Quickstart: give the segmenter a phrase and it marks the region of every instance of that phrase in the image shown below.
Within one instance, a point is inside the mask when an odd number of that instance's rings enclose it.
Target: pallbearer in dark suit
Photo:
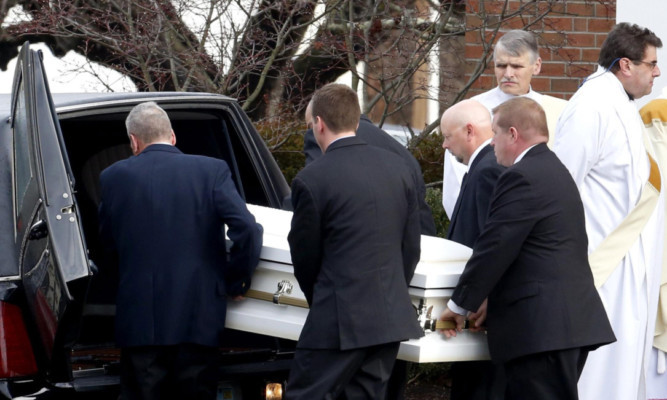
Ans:
[[[217,379],[216,348],[224,328],[227,297],[240,297],[249,288],[251,275],[257,263],[262,243],[262,228],[247,209],[245,203],[236,190],[227,164],[223,160],[183,154],[174,145],[176,140],[167,113],[154,102],[137,105],[127,117],[126,125],[134,156],[114,164],[101,173],[100,232],[108,247],[118,253],[120,282],[117,296],[116,327],[116,340],[121,349],[121,399],[215,399]],[[228,261],[225,248],[225,223],[228,228],[227,235],[233,242]]]
[[[589,351],[616,340],[594,285],[588,259],[583,206],[577,189],[568,171],[547,146],[548,132],[544,111],[535,101],[520,97],[507,101],[494,109],[492,142],[498,163],[509,168],[499,177],[490,205],[488,218],[448,305],[439,319],[456,321],[457,330],[444,330],[446,337],[455,336],[462,328],[468,310],[477,310],[488,297],[486,322],[491,359],[504,366],[507,380],[506,400],[523,399],[577,399],[577,382]]]
[[[361,115],[358,127],[356,131],[356,136],[371,146],[378,147],[384,149],[400,156],[409,167],[416,182],[420,214],[421,232],[423,235],[436,236],[436,228],[431,209],[426,200],[426,188],[420,164],[406,147],[382,129],[377,126],[365,115]],[[305,114],[305,119],[308,129],[304,136],[304,153],[306,157],[306,166],[322,156],[323,152],[315,140],[312,129],[311,103],[308,104]]]
[[[469,167],[453,212],[448,231],[447,238],[472,248],[488,216],[488,207],[494,187],[499,176],[506,169],[497,163],[493,149],[490,143],[493,136],[490,113],[482,104],[474,100],[463,100],[446,110],[441,119],[441,131],[444,137],[443,148],[449,150],[458,161]]]
[[[451,218],[447,238],[472,248],[487,220],[489,204],[496,181],[505,168],[497,163],[493,150],[490,144],[493,136],[491,116],[487,108],[475,100],[464,100],[447,109],[442,115],[440,129],[444,137],[443,148],[447,150],[461,163],[468,166]],[[453,362],[451,369],[452,383],[451,400],[494,400],[503,399],[505,389],[502,368],[496,367],[489,361]],[[469,317],[474,319],[478,316],[474,314]]]
[[[291,230],[288,236],[295,275],[311,308],[300,336],[287,385],[287,399],[334,399],[343,394],[351,399],[381,399],[385,396],[387,382],[401,341],[422,336],[408,292],[408,286],[420,255],[420,227],[415,180],[400,156],[369,145],[355,136],[360,110],[356,93],[347,86],[331,83],[315,93],[312,106],[314,135],[325,154],[302,170],[292,182],[293,217]]]
[[[436,227],[431,209],[426,200],[426,188],[420,164],[406,147],[393,137],[373,123],[367,116],[362,114],[356,132],[356,136],[371,146],[387,150],[401,157],[411,170],[416,183],[420,217],[421,235],[436,236]],[[408,361],[396,360],[387,391],[386,400],[404,400],[404,393],[407,382],[408,372]],[[320,157],[324,154],[315,139],[312,128],[312,102],[309,102],[305,112],[305,119],[307,130],[304,136],[304,154],[306,158],[306,166]]]

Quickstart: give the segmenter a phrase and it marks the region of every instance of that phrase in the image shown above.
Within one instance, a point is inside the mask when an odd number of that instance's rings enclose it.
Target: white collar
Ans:
[[[522,160],[528,151],[534,147],[538,145],[536,144],[533,145],[526,149],[521,153],[519,155],[515,160],[513,164],[515,164]]]
[[[485,141],[479,146],[477,148],[473,153],[470,158],[468,164],[468,170],[472,164],[474,160],[484,147],[487,145],[491,142],[492,138],[490,138]]]

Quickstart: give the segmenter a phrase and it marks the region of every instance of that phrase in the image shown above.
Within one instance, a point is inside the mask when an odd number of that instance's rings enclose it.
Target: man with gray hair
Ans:
[[[523,96],[533,99],[541,105],[546,113],[549,132],[554,132],[556,122],[560,113],[565,106],[566,101],[552,96],[540,94],[532,89],[531,84],[532,76],[540,74],[542,63],[539,53],[538,43],[534,33],[522,30],[512,30],[505,33],[496,43],[493,54],[494,62],[494,70],[498,86],[491,90],[471,98],[482,103],[489,111],[506,101],[517,96]],[[449,151],[446,151],[444,162],[443,191],[443,205],[447,215],[451,218],[454,207],[460,188],[463,175],[467,170],[466,166],[456,161]]]
[[[121,350],[121,399],[216,399],[218,361],[216,355],[220,336],[224,328],[227,296],[240,297],[247,291],[262,246],[262,230],[236,190],[230,170],[223,160],[201,156],[184,154],[174,146],[176,141],[167,113],[154,102],[146,102],[133,107],[126,120],[126,127],[134,157],[116,162],[100,174],[101,200],[99,207],[100,235],[107,248],[118,255],[119,282],[115,326],[116,340]],[[225,224],[228,238],[233,242],[228,259],[225,241]]]

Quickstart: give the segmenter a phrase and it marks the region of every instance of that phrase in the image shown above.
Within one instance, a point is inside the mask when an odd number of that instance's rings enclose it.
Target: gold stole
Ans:
[[[646,127],[645,132],[649,138],[655,152],[656,158],[663,171],[667,171],[667,100],[663,99],[655,99],[643,107],[639,112]],[[653,346],[667,353],[667,251],[663,251],[662,274],[661,278],[654,341]],[[663,246],[667,250],[667,233],[666,231]],[[667,208],[667,203],[662,206]],[[666,214],[666,224],[667,222],[667,212]]]
[[[651,155],[647,153],[650,163],[650,176],[643,189],[638,203],[620,224],[615,228],[589,256],[589,263],[592,270],[596,288],[601,287],[620,263],[641,233],[657,204],[661,188],[661,179],[659,169],[657,164]]]

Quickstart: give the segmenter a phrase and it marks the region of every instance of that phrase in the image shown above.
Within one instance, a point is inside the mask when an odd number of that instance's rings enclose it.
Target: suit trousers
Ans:
[[[578,348],[572,349],[560,350],[527,355],[510,361],[504,364],[507,381],[507,387],[505,395],[506,400],[578,400],[577,384],[588,355],[588,349]]]
[[[172,399],[215,400],[217,388],[217,374],[219,363],[219,357],[217,349],[213,347],[193,344],[181,344],[168,346],[149,346],[127,347],[121,349],[121,389],[120,400],[147,400]]]
[[[385,400],[405,400],[405,391],[407,383],[409,362],[402,360],[395,360],[392,372],[388,382],[387,392]]]
[[[388,383],[398,351],[400,343],[396,342],[351,350],[315,349],[297,349],[293,360],[285,393],[288,400],[337,399],[385,399]]]
[[[503,400],[505,395],[505,378],[504,369],[502,365],[485,360],[486,361],[476,361],[458,362],[452,363],[450,371],[452,381],[451,396],[451,400]]]

